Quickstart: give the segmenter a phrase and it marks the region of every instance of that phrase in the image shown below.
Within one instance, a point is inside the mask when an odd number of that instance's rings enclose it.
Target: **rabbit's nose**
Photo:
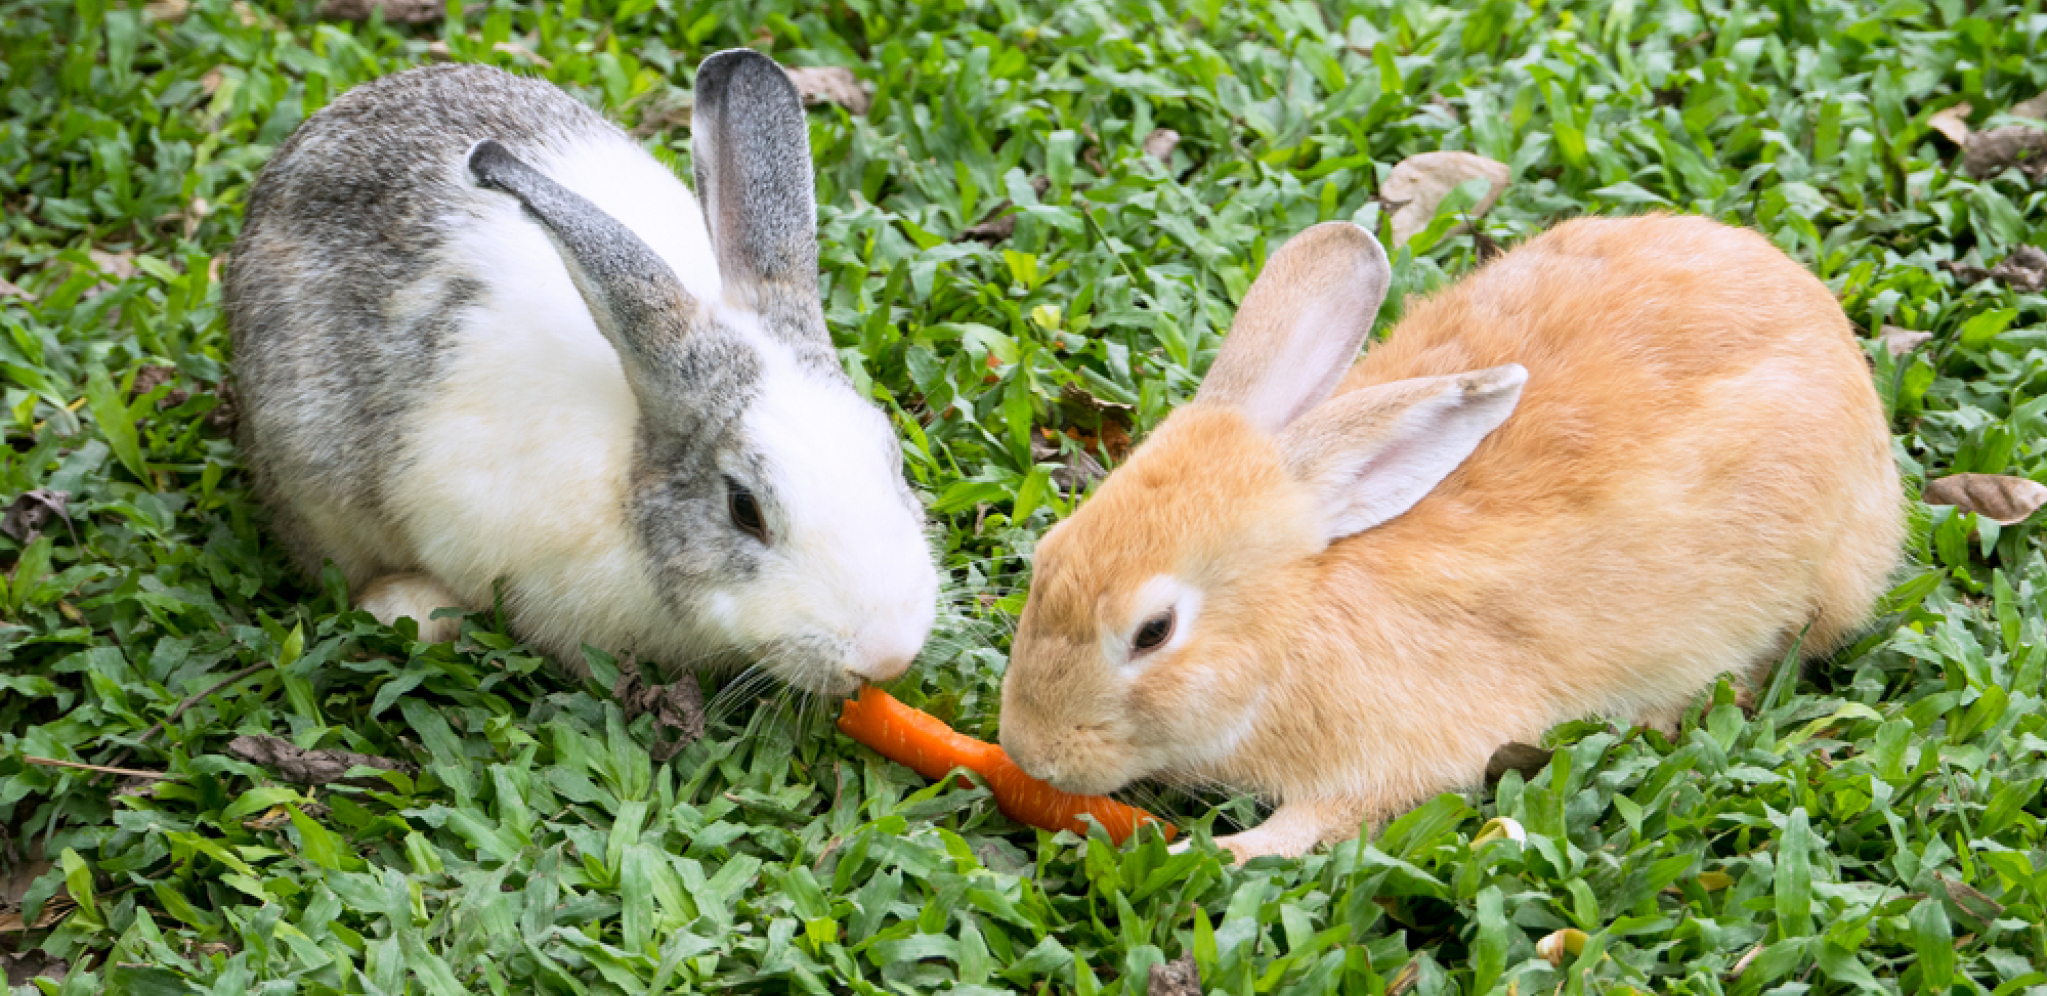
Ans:
[[[914,654],[877,657],[863,657],[848,667],[848,671],[855,676],[870,682],[886,682],[898,677],[907,671],[914,659]]]
[[[867,626],[856,638],[854,656],[847,669],[853,674],[868,681],[881,682],[894,679],[908,670],[922,646],[922,634],[908,627],[883,624]]]

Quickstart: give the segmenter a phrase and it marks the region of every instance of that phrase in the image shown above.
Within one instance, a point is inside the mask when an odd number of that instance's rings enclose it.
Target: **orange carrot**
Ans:
[[[1174,838],[1176,828],[1139,809],[1103,796],[1082,796],[1064,792],[1028,775],[998,746],[956,732],[935,717],[908,706],[878,688],[864,685],[857,698],[847,700],[837,725],[846,735],[928,778],[937,779],[960,767],[981,774],[1001,812],[1019,822],[1052,830],[1071,830],[1084,836],[1088,828],[1080,817],[1093,816],[1119,845],[1145,823],[1159,823],[1167,840]]]

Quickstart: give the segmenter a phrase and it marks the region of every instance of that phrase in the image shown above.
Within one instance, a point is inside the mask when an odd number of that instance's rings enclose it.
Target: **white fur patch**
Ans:
[[[853,647],[852,666],[859,677],[883,681],[899,675],[919,651],[935,620],[937,579],[918,514],[914,514],[900,485],[900,447],[885,416],[839,383],[805,373],[781,345],[760,338],[758,346],[767,363],[760,396],[745,414],[746,434],[770,455],[774,494],[787,511],[786,530],[774,539],[785,561],[748,588],[735,590],[741,632],[756,639],[789,631],[791,615],[805,622],[801,627],[847,641]]]
[[[616,353],[597,328],[551,241],[511,198],[479,190],[471,208],[481,217],[456,223],[450,265],[487,280],[487,297],[448,351],[453,361],[409,448],[409,468],[394,497],[422,565],[473,605],[488,605],[497,577],[515,576],[522,627],[558,654],[573,654],[575,642],[556,643],[563,634],[616,649],[643,642],[680,647],[695,643],[661,602],[624,523],[624,492],[639,411]],[[666,261],[692,294],[715,298],[721,287],[707,232],[693,196],[672,174],[635,146],[605,136],[532,164],[616,217]],[[673,633],[647,633],[665,624]]]
[[[774,493],[789,510],[789,529],[775,540],[793,563],[711,596],[705,617],[680,618],[663,603],[625,517],[625,491],[639,411],[616,353],[597,328],[552,243],[510,197],[479,191],[471,217],[451,222],[450,271],[481,275],[488,297],[450,346],[451,366],[412,439],[394,501],[420,563],[470,605],[489,605],[495,579],[510,577],[512,608],[536,645],[573,661],[580,642],[688,666],[706,644],[744,648],[796,634],[844,642],[858,649],[862,677],[891,678],[918,652],[935,616],[936,572],[917,516],[901,495],[899,445],[885,417],[841,384],[803,375],[786,349],[766,337],[754,315],[725,308],[716,260],[696,199],[667,169],[630,143],[600,136],[533,165],[625,224],[670,265],[691,295],[715,308],[722,324],[751,340],[768,362],[761,399],[746,417],[748,433],[773,456]],[[809,688],[844,687],[847,675],[798,675],[776,669]]]

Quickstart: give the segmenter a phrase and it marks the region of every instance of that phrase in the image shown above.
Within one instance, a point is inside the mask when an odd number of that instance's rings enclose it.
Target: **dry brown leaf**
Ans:
[[[437,22],[445,18],[446,10],[443,0],[325,0],[317,12],[322,19],[358,21],[368,20],[374,11],[381,8],[385,22],[417,24]]]
[[[805,104],[832,103],[845,108],[853,114],[865,114],[871,105],[871,98],[852,71],[843,67],[827,66],[817,67],[783,68],[795,85]]]
[[[1536,949],[1538,955],[1555,967],[1561,967],[1567,955],[1580,954],[1590,937],[1584,931],[1574,928],[1566,928],[1551,933],[1537,942]]]
[[[550,69],[554,67],[552,61],[540,55],[524,45],[510,41],[501,41],[493,44],[493,50],[499,53],[526,60],[544,69]]]
[[[2008,112],[2015,116],[2037,120],[2047,120],[2047,91],[2030,99],[2012,106]]]
[[[44,875],[52,866],[52,862],[36,859],[22,860],[0,877],[0,910],[14,916],[15,929],[19,929],[19,912],[28,891],[36,880]],[[6,927],[0,925],[0,931],[5,931]]]
[[[1917,349],[1932,338],[1931,332],[1909,330],[1885,324],[1882,328],[1880,338],[1892,358],[1900,358]]]
[[[1392,218],[1392,235],[1396,249],[1427,228],[1444,198],[1462,183],[1479,177],[1489,181],[1489,191],[1469,213],[1472,218],[1482,216],[1495,204],[1510,182],[1511,170],[1504,164],[1465,151],[1437,151],[1410,157],[1395,166],[1381,187],[1380,196],[1385,203],[1398,206]]]
[[[26,951],[8,953],[0,958],[5,963],[4,968],[7,986],[11,989],[31,986],[34,979],[45,979],[59,984],[68,976],[68,961],[52,957],[39,948]]]
[[[1739,959],[1731,968],[1729,974],[1730,979],[1739,978],[1754,961],[1764,948],[1763,944],[1757,943]]]
[[[1928,120],[1927,125],[1958,147],[1965,146],[1969,139],[1971,132],[1967,119],[1974,109],[1968,102],[1960,102],[1935,113]]]
[[[189,0],[156,0],[145,5],[143,11],[145,22],[176,22],[183,19],[190,7]]]
[[[4,278],[0,278],[0,298],[13,297],[19,297],[29,301],[37,300],[35,296],[23,288]]]
[[[113,252],[106,252],[99,250],[89,250],[88,255],[102,274],[117,280],[126,280],[134,277],[138,271],[133,261],[134,253],[129,251]]]
[[[690,125],[693,115],[693,95],[675,88],[670,88],[651,96],[642,105],[638,122],[630,131],[634,137],[643,138],[667,133]]]
[[[667,685],[648,685],[644,683],[637,663],[629,659],[622,664],[620,678],[614,689],[614,696],[620,703],[628,722],[644,714],[653,714],[656,741],[649,753],[655,763],[665,762],[703,736],[705,725],[701,688],[693,675],[683,674]],[[675,739],[667,739],[667,733],[675,733]]]
[[[1922,493],[1922,500],[1928,505],[1952,505],[1959,511],[1972,512],[2003,525],[2014,525],[2025,520],[2047,502],[2047,485],[2024,478],[1984,474],[1957,474],[1929,482]]]
[[[1520,771],[1525,778],[1533,777],[1549,764],[1553,752],[1539,747],[1517,742],[1510,742],[1497,749],[1487,763],[1486,776],[1488,783],[1495,782],[1510,770]]]
[[[1964,147],[1963,170],[1971,177],[1982,180],[2012,168],[2018,168],[2030,179],[2037,182],[2047,177],[2047,130],[2027,125],[2011,125],[1970,134]]]
[[[1412,960],[1403,966],[1388,985],[1386,991],[1386,996],[1402,996],[1414,988],[1418,981],[1419,971],[1419,960]]]
[[[1059,462],[1049,474],[1049,478],[1055,486],[1066,492],[1082,491],[1107,476],[1107,471],[1095,457],[1080,448],[1062,456],[1060,444],[1043,438],[1033,438],[1030,444],[1034,463]]]
[[[67,511],[70,492],[44,489],[36,489],[22,493],[9,505],[0,521],[0,532],[14,539],[25,547],[35,541],[40,536],[42,529],[53,518],[63,521],[68,529],[70,525]]]
[[[202,74],[200,81],[201,89],[209,95],[215,94],[224,82],[224,74],[221,67],[217,66]]]
[[[283,780],[307,785],[339,783],[386,789],[388,783],[377,777],[347,777],[346,772],[357,766],[400,771],[415,771],[412,766],[381,757],[330,749],[304,749],[278,737],[263,735],[242,735],[227,744],[226,752],[238,759],[274,769]]]
[[[1147,996],[1201,996],[1202,990],[1193,954],[1190,952],[1173,961],[1151,966],[1147,984]]]
[[[2011,251],[2007,257],[1989,271],[1987,276],[2022,292],[2039,292],[2047,288],[2047,252],[2031,245],[2020,245]]]
[[[1162,161],[1168,161],[1181,139],[1180,133],[1171,129],[1159,128],[1152,131],[1143,141],[1142,150],[1146,154]]]
[[[1936,878],[1949,900],[1968,915],[1984,921],[1996,920],[2004,911],[2005,906],[1964,881],[1959,881],[1937,873]]]

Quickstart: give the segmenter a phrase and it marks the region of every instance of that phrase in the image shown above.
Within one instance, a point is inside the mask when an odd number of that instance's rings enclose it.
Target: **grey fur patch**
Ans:
[[[313,574],[332,555],[354,583],[411,564],[385,563],[377,551],[390,545],[367,536],[361,553],[328,549],[279,498],[286,481],[295,492],[331,495],[367,527],[393,530],[383,483],[397,476],[404,438],[419,428],[407,422],[439,380],[448,339],[483,289],[484,276],[439,264],[451,217],[472,194],[451,168],[474,143],[491,137],[513,148],[562,148],[580,136],[616,129],[553,86],[486,67],[444,64],[403,72],[355,87],[308,120],[281,146],[255,182],[224,286],[242,414],[238,440],[259,494],[275,512],[277,530],[301,567]],[[432,303],[422,311],[397,307],[399,301]]]
[[[839,370],[819,301],[813,170],[800,95],[783,70],[770,58],[747,48],[719,52],[705,59],[697,73],[692,127],[692,151],[696,188],[721,264],[728,300],[759,313],[768,332],[791,347],[805,366],[818,371]]]

